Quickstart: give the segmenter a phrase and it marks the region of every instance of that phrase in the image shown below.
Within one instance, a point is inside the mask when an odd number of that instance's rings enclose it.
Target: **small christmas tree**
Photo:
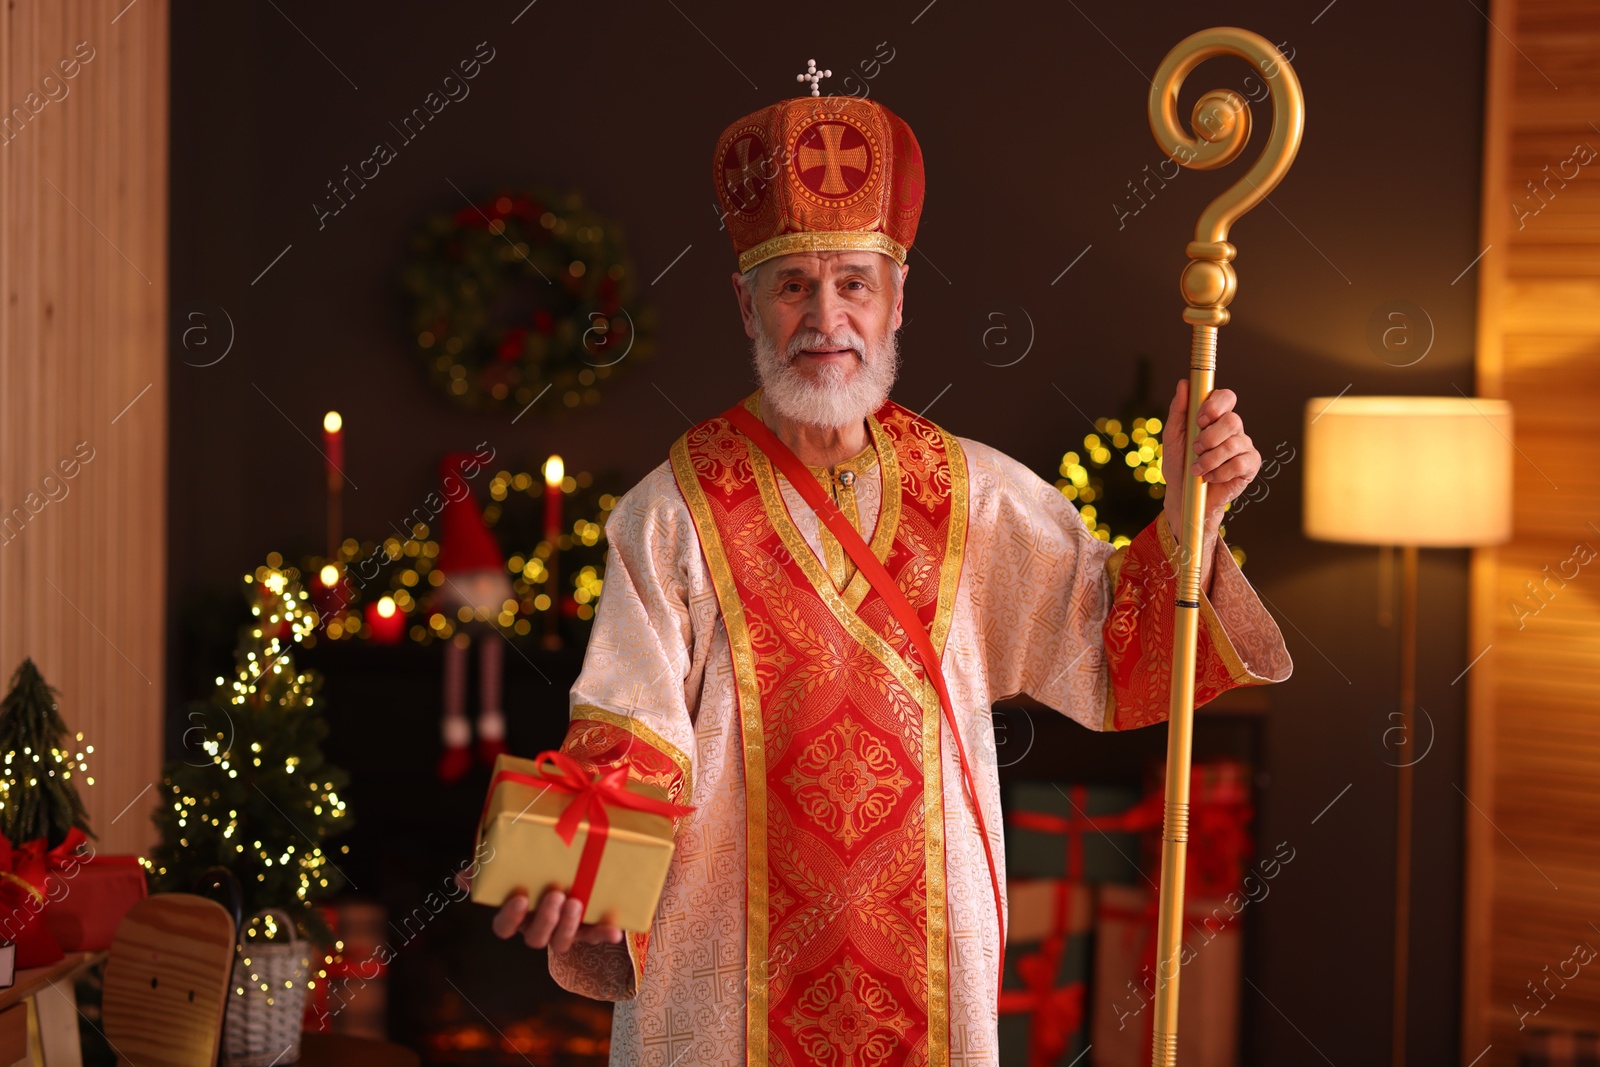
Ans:
[[[47,684],[30,658],[24,660],[11,678],[11,689],[0,705],[0,752],[4,752],[4,764],[0,771],[0,829],[14,845],[43,838],[50,849],[61,843],[74,826],[92,837],[83,803],[72,780],[75,771],[82,775],[87,771],[83,752],[70,752],[66,740],[67,726],[59,714],[55,690]]]
[[[265,908],[282,908],[298,919],[313,936],[327,937],[326,924],[312,902],[336,890],[344,879],[323,848],[326,840],[345,829],[351,821],[339,792],[346,782],[344,772],[326,765],[319,747],[328,730],[316,694],[321,680],[313,673],[296,671],[292,648],[315,629],[316,621],[295,569],[282,567],[276,555],[245,580],[253,618],[241,631],[233,679],[218,678],[214,696],[190,710],[191,737],[198,735],[198,753],[167,765],[161,782],[165,801],[154,816],[162,838],[148,862],[157,891],[191,891],[205,870],[218,864],[233,870],[243,889],[246,919]]]

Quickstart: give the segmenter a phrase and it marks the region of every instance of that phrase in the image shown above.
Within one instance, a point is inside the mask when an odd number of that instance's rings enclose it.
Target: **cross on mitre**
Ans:
[[[814,97],[821,96],[818,86],[823,77],[832,77],[831,70],[824,70],[818,71],[814,59],[808,59],[808,72],[797,75],[797,82],[809,82],[811,86],[810,95]]]

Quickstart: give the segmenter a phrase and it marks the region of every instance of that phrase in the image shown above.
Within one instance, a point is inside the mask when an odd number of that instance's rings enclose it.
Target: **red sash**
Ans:
[[[870,421],[884,479],[884,498],[870,556],[843,590],[838,590],[788,514],[773,462],[740,428],[736,412],[706,420],[681,437],[672,450],[674,474],[693,515],[733,652],[743,742],[747,816],[747,1043],[750,1063],[941,1063],[948,1054],[949,1020],[940,709],[947,701],[937,669],[950,625],[967,530],[965,457],[953,436],[890,401]],[[870,579],[880,569],[907,603],[899,610]],[[791,485],[809,497],[815,476],[789,466]]]

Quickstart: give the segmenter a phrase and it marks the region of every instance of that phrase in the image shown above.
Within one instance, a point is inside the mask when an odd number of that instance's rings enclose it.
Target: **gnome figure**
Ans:
[[[460,484],[461,462],[472,458],[454,453],[443,462],[440,475],[447,490],[435,569],[443,574],[444,581],[437,587],[437,603],[444,614],[458,620],[461,607],[472,610],[473,621],[460,623],[445,649],[444,678],[443,752],[438,768],[439,779],[447,785],[462,778],[472,766],[472,730],[466,715],[467,674],[470,644],[477,641],[480,667],[477,754],[480,761],[490,765],[505,749],[505,721],[501,704],[503,640],[486,620],[497,616],[514,596],[503,556],[470,492],[449,493],[454,483]]]

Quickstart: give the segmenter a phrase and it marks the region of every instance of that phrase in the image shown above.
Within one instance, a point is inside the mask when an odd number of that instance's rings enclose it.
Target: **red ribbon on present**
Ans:
[[[1065,878],[1070,881],[1081,881],[1083,874],[1083,855],[1082,836],[1089,831],[1104,833],[1118,832],[1137,833],[1161,829],[1163,817],[1162,793],[1148,794],[1144,799],[1121,813],[1093,815],[1081,814],[1066,816],[1030,811],[1014,811],[1006,819],[1014,828],[1065,835],[1067,852]],[[1068,801],[1075,813],[1083,813],[1087,803],[1087,788],[1082,785],[1067,786]]]
[[[690,814],[695,808],[640,795],[627,789],[628,769],[624,764],[606,772],[591,774],[575,759],[562,751],[548,750],[536,756],[537,773],[503,770],[496,772],[491,781],[480,825],[487,819],[489,800],[500,783],[505,781],[566,793],[572,796],[555,825],[555,831],[565,845],[571,846],[581,823],[587,818],[589,827],[569,896],[587,903],[594,887],[610,826],[608,807],[623,808],[671,817]],[[547,762],[556,765],[554,774],[544,766]]]
[[[1211,801],[1202,790],[1198,800],[1191,797],[1186,879],[1189,889],[1198,895],[1219,896],[1229,893],[1248,862],[1253,846],[1248,826],[1254,814],[1250,803],[1231,799]],[[1019,829],[1065,835],[1067,851],[1065,876],[1069,880],[1083,879],[1083,835],[1089,832],[1161,833],[1164,820],[1164,788],[1156,788],[1123,813],[1067,816],[1019,810],[1008,815],[1009,824]],[[1067,795],[1074,812],[1083,813],[1087,802],[1087,787],[1076,785],[1067,787]]]
[[[1057,988],[1054,984],[1070,933],[1066,930],[1072,883],[1062,880],[1056,883],[1056,908],[1052,931],[1041,943],[1039,951],[1017,958],[1017,972],[1023,981],[1025,989],[1001,989],[997,1005],[999,1013],[1026,1013],[1031,1015],[1028,1058],[1029,1067],[1055,1067],[1072,1036],[1082,1028],[1085,989],[1082,980]]]

